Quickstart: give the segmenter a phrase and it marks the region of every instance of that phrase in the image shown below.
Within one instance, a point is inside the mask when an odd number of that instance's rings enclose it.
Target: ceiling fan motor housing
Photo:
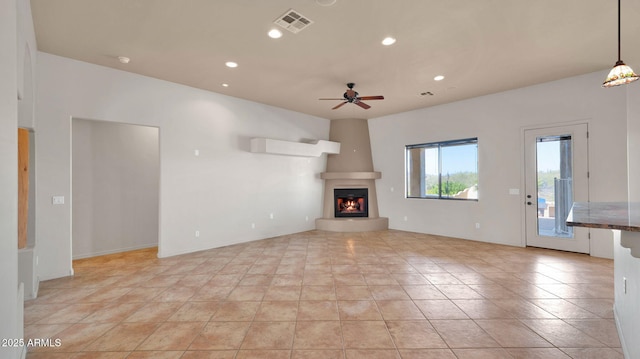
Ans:
[[[358,94],[359,96],[358,92],[351,90],[347,90],[343,95],[344,98],[349,102],[354,102],[357,98]]]

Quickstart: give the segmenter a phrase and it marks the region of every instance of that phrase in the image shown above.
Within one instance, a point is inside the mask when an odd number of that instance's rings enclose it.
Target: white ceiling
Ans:
[[[332,6],[322,6],[311,0],[31,0],[38,46],[41,51],[178,83],[326,118],[371,118],[460,100],[610,68],[617,59],[617,3],[611,0],[339,0]],[[640,0],[624,0],[622,4],[622,60],[640,72],[640,21]],[[293,9],[315,22],[297,35],[284,30],[282,39],[269,39],[267,31],[277,26],[272,22],[289,9]],[[359,95],[384,95],[386,100],[368,101],[369,111],[350,104],[331,110],[340,101],[318,101],[322,97],[341,97],[348,82],[355,82]],[[386,47],[380,43],[385,36],[397,37],[396,44]],[[226,61],[236,61],[240,67],[231,70],[224,65]],[[118,55],[132,58],[129,64],[120,64]],[[432,77],[442,74],[446,79],[437,83]],[[418,95],[429,90],[434,96]]]

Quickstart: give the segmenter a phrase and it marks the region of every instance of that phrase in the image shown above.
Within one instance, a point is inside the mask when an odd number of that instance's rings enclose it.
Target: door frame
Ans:
[[[160,197],[162,188],[161,175],[161,134],[159,126],[139,124],[128,122],[121,122],[106,120],[101,120],[79,117],[71,117],[69,124],[71,132],[70,170],[70,175],[71,181],[69,205],[70,211],[70,238],[71,276],[74,272],[73,265],[73,261],[79,259],[141,249],[157,247],[160,254],[161,219],[160,216],[161,208]],[[158,152],[155,160],[158,164],[158,171],[156,175],[158,183],[158,190],[157,194],[158,205],[156,209],[158,222],[158,235],[153,245],[136,245],[128,247],[124,247],[97,252],[93,252],[88,255],[84,254],[79,255],[73,253],[74,243],[74,220],[78,219],[74,217],[74,185],[78,185],[78,183],[73,184],[74,170],[74,158],[73,143],[79,139],[85,137],[84,134],[76,135],[73,130],[74,123],[79,121],[90,125],[99,124],[109,126],[127,126],[141,128],[152,128],[157,129],[156,139]]]
[[[589,119],[580,119],[572,121],[547,123],[545,124],[529,125],[521,127],[520,132],[521,175],[519,205],[521,220],[521,247],[527,247],[526,199],[526,176],[527,172],[526,167],[526,143],[525,136],[527,131],[532,130],[538,130],[551,129],[561,127],[580,125],[587,125],[587,138],[589,138],[589,130],[591,126]],[[588,139],[586,145],[587,152],[586,154],[587,168],[588,172],[590,167],[589,144]],[[590,190],[589,181],[587,178],[587,201],[590,201]],[[589,256],[591,253],[591,244],[589,247]],[[589,239],[590,237],[590,230],[589,232]]]

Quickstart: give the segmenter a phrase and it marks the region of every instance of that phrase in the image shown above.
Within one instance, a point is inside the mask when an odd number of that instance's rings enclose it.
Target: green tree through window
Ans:
[[[478,200],[478,183],[477,138],[459,140],[429,143],[406,146],[406,166],[407,198],[428,198]]]

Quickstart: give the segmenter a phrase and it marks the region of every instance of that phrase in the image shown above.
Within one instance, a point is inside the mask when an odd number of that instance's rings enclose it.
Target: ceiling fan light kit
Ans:
[[[621,60],[621,13],[620,0],[618,0],[618,60],[615,65],[609,73],[606,79],[602,85],[605,88],[617,86],[630,83],[635,81],[639,79],[638,75],[634,73],[634,71]]]

